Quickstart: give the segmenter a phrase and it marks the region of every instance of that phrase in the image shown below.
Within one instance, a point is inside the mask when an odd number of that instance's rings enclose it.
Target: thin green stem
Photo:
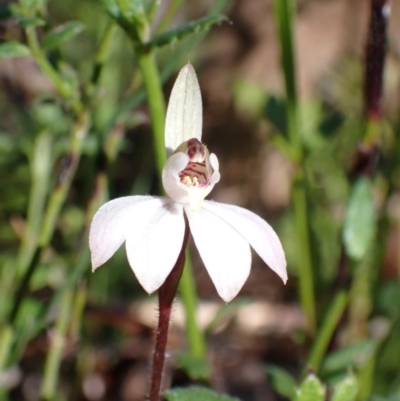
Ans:
[[[13,330],[11,326],[6,325],[1,328],[0,333],[0,371],[2,371],[4,367],[5,367],[7,362],[9,353],[11,349],[11,345],[13,340]]]
[[[63,205],[69,190],[80,159],[82,145],[90,126],[89,112],[84,112],[80,114],[78,121],[73,126],[71,134],[71,141],[68,155],[65,158],[66,165],[64,169],[60,174],[58,183],[51,194],[48,207],[44,219],[40,239],[40,244],[43,248],[48,245],[52,237],[62,205]]]
[[[95,58],[95,62],[92,73],[91,82],[92,85],[96,85],[100,77],[104,64],[109,53],[110,47],[117,27],[114,22],[110,22],[106,29],[104,34],[101,40],[100,45]]]
[[[28,267],[23,276],[15,295],[14,302],[10,314],[9,319],[9,323],[12,324],[16,321],[19,311],[28,288],[29,288],[29,284],[34,272],[35,272],[37,266],[42,252],[42,248],[38,247],[33,254]]]
[[[308,364],[315,372],[319,371],[322,361],[331,340],[337,327],[339,321],[343,314],[348,302],[348,295],[345,291],[341,291],[336,294],[328,311],[325,319],[313,345],[308,358]]]
[[[73,308],[71,316],[71,336],[74,338],[78,338],[81,331],[81,327],[83,320],[83,316],[85,309],[88,294],[86,282],[85,280],[82,280],[77,287],[74,299]]]
[[[316,308],[314,292],[313,276],[310,249],[310,245],[308,221],[307,210],[307,203],[304,178],[302,172],[299,171],[294,179],[293,196],[293,203],[295,219],[295,228],[297,240],[299,257],[299,280],[300,300],[303,312],[306,318],[306,328],[311,337],[316,333]]]
[[[62,359],[62,356],[70,320],[72,307],[72,291],[67,291],[62,298],[60,311],[58,317],[54,331],[51,338],[51,345],[45,364],[43,381],[41,391],[42,399],[48,401],[55,399],[60,367]]]
[[[0,330],[0,372],[4,371],[7,364],[13,341],[13,330],[11,326],[3,326]],[[6,398],[7,388],[0,384],[0,400],[2,401]]]
[[[161,178],[161,173],[166,160],[166,155],[164,139],[164,131],[166,108],[159,75],[154,56],[152,52],[144,52],[138,51],[138,57],[139,63],[144,83],[146,89],[150,116],[152,124],[153,134],[153,147],[158,171]]]
[[[164,31],[167,29],[179,8],[183,2],[183,0],[172,0],[169,4],[169,6],[165,14],[163,19],[160,24],[156,31],[159,33]]]
[[[58,73],[50,63],[47,59],[40,46],[37,36],[36,31],[34,27],[27,27],[26,30],[27,41],[31,51],[33,57],[37,63],[43,71],[50,79],[52,81],[58,92],[63,98],[67,100],[71,100],[74,96],[74,92],[73,88],[62,79]],[[78,103],[74,105],[78,110]]]
[[[198,302],[196,289],[192,270],[190,254],[187,249],[187,256],[184,269],[179,286],[179,291],[182,301],[185,306],[186,316],[186,331],[190,350],[193,357],[197,358],[204,359],[206,355],[206,346],[204,336],[202,332],[198,328],[196,317],[197,304]]]
[[[48,131],[44,131],[39,133],[35,141],[35,146],[30,165],[31,177],[31,184],[26,225],[18,255],[18,272],[23,274],[31,260],[38,243],[38,232],[40,232],[45,205],[47,198],[51,175],[53,158],[52,153],[52,134]]]
[[[316,333],[316,313],[312,263],[309,232],[306,193],[303,163],[303,148],[298,127],[298,116],[295,65],[295,55],[293,41],[294,11],[294,4],[293,0],[275,0],[274,5],[275,17],[281,50],[281,62],[284,74],[286,94],[286,113],[288,129],[288,140],[291,146],[293,157],[291,161],[297,165],[298,171],[294,179],[293,198],[293,202],[299,257],[299,279],[300,299],[303,312],[306,317],[306,324],[308,333],[312,336]]]
[[[71,139],[70,152],[67,158],[67,165],[61,175],[58,183],[51,194],[48,206],[44,216],[38,246],[27,264],[30,265],[25,272],[16,296],[15,301],[10,314],[10,323],[14,322],[18,315],[19,310],[31,279],[40,259],[42,250],[47,247],[50,242],[54,232],[60,211],[68,193],[75,172],[80,159],[82,144],[89,127],[88,113],[83,113],[80,120],[73,127]]]

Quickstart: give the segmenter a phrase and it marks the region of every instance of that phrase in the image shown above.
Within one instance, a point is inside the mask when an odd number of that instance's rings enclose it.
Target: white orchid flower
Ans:
[[[250,211],[236,206],[204,200],[220,179],[218,159],[215,154],[210,154],[205,145],[201,143],[202,119],[202,106],[200,90],[196,75],[191,64],[187,64],[181,71],[172,90],[167,111],[165,134],[165,144],[169,158],[164,167],[162,177],[164,188],[169,197],[139,196],[122,197],[108,202],[99,209],[92,222],[89,239],[93,270],[106,262],[125,241],[128,261],[139,282],[148,293],[156,291],[163,283],[175,265],[183,243],[186,222],[185,215],[195,244],[221,299],[227,302],[233,299],[242,287],[249,275],[251,264],[251,246],[266,264],[286,282],[287,278],[285,255],[280,240],[272,228],[262,219]]]

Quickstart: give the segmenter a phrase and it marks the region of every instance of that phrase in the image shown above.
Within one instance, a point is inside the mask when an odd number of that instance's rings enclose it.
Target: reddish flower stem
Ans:
[[[154,351],[151,372],[151,380],[149,401],[159,401],[165,358],[167,340],[172,304],[175,297],[185,262],[185,252],[189,235],[189,230],[186,222],[186,226],[182,248],[175,265],[168,277],[158,291],[159,301],[159,319],[156,334]]]
[[[366,130],[364,140],[359,147],[355,159],[353,167],[350,173],[350,177],[354,179],[362,175],[370,177],[374,174],[380,155],[380,121],[382,117],[383,77],[387,46],[387,29],[390,6],[389,0],[370,0],[371,11],[367,37],[365,61],[364,94],[364,110],[366,122]]]
[[[388,0],[371,0],[371,10],[370,21],[368,31],[366,50],[366,68],[364,84],[365,110],[366,116],[368,120],[380,120],[382,112],[382,96],[383,76],[384,64],[385,60],[387,39],[386,34],[389,11],[389,4]]]

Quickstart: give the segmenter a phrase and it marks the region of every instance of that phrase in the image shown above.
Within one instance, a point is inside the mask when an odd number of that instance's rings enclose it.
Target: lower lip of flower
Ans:
[[[209,179],[214,172],[209,163],[209,153],[207,147],[196,138],[192,138],[179,146],[177,150],[186,153],[189,157],[189,161],[187,165],[179,174],[179,178],[181,183],[190,188],[195,187],[203,187],[209,185]]]
[[[208,182],[206,163],[204,162],[199,163],[193,162],[189,162],[185,169],[179,173],[179,177],[181,182],[188,187],[196,187],[207,186]]]

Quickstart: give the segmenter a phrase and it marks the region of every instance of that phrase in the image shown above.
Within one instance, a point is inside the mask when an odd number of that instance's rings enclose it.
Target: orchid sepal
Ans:
[[[201,140],[202,132],[202,102],[200,89],[196,74],[192,65],[188,62],[181,70],[176,80],[169,99],[166,117],[165,128],[165,145],[168,158],[177,149],[179,145],[192,138]]]

